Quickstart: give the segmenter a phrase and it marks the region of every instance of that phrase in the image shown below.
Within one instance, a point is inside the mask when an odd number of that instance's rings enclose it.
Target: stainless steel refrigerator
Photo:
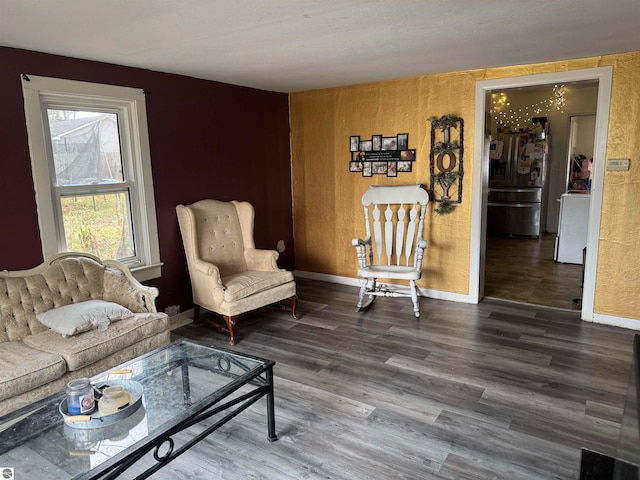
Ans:
[[[487,226],[489,234],[538,237],[544,233],[545,229],[546,208],[545,208],[550,141],[549,132],[542,131],[537,133],[499,134],[495,140],[491,142],[490,155],[488,213]]]

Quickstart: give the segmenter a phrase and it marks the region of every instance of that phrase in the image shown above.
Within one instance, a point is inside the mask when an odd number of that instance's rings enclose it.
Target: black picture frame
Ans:
[[[376,175],[386,175],[387,173],[387,163],[389,163],[385,161],[383,162],[372,162],[372,173]]]
[[[381,150],[385,151],[386,150],[397,150],[397,137],[383,137],[382,140]]]
[[[397,162],[397,171],[402,173],[411,172],[412,170],[412,166],[413,162],[411,161],[402,161],[402,160]]]
[[[360,136],[350,136],[350,151],[353,152],[359,151],[358,150],[360,142]]]
[[[371,151],[372,149],[372,140],[361,140],[359,143],[359,150],[362,151]]]
[[[401,150],[400,155],[400,160],[405,161],[414,161],[415,159],[415,150]]]
[[[372,138],[372,150],[375,151],[380,151],[382,148],[382,135],[373,135]]]
[[[351,161],[349,167],[349,171],[352,172],[362,172],[363,168],[363,162],[357,161]]]
[[[364,177],[371,177],[375,175],[385,175],[389,177],[397,177],[399,172],[413,172],[413,163],[416,159],[416,149],[408,149],[408,133],[400,133],[393,136],[386,137],[381,134],[372,135],[370,139],[366,140],[357,135],[350,136],[350,160],[349,171],[355,173],[359,172]]]
[[[399,150],[404,150],[408,149],[408,133],[397,134],[397,147],[395,147]]]

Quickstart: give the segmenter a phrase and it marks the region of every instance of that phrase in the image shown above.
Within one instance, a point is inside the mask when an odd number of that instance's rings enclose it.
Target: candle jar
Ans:
[[[129,405],[131,400],[131,394],[121,385],[116,385],[105,388],[102,392],[102,396],[98,403],[99,414],[102,416],[113,414]]]
[[[93,389],[88,378],[81,378],[70,381],[68,384],[66,392],[67,394],[67,405],[68,415],[84,415],[92,413],[95,408],[95,402]]]

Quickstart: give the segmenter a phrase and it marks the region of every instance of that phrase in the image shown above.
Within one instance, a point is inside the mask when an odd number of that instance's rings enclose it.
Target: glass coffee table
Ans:
[[[0,418],[0,467],[14,469],[16,479],[28,478],[65,479],[115,479],[147,454],[152,455],[156,463],[135,478],[146,478],[180,455],[264,396],[267,404],[267,431],[269,441],[276,441],[274,410],[273,369],[275,362],[207,346],[181,339],[128,362],[110,371],[92,378],[92,383],[116,383],[120,380],[136,382],[142,386],[142,400],[131,414],[105,426],[100,425],[99,418],[75,424],[65,422],[58,408],[66,396],[66,392],[61,392]],[[214,417],[200,434],[191,436],[178,447],[174,437],[183,430],[210,417]]]

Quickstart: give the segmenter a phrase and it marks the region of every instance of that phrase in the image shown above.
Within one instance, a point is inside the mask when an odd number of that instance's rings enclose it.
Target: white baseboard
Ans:
[[[173,330],[193,322],[194,311],[193,308],[169,317],[170,326],[170,330]]]
[[[592,319],[587,318],[582,320],[586,321],[635,330],[640,330],[640,320],[622,317],[594,313]],[[301,271],[295,270],[294,276],[333,283],[359,287],[361,286],[361,280],[356,278],[338,276],[313,272]],[[424,297],[462,303],[478,303],[473,301],[470,295],[420,288],[419,290]],[[409,287],[394,284],[394,289],[409,292]]]
[[[613,326],[635,330],[640,330],[640,320],[623,317],[620,317],[603,314],[594,313],[592,319],[587,318],[583,318],[584,321],[589,321],[595,323],[603,324]]]
[[[361,287],[361,279],[319,273],[313,272],[301,271],[295,270],[294,276],[333,283],[358,287]],[[474,303],[469,295],[428,289],[419,288],[421,295],[428,298],[450,301],[461,303]],[[410,287],[396,284],[393,284],[393,288],[399,291],[405,291],[408,295]]]

